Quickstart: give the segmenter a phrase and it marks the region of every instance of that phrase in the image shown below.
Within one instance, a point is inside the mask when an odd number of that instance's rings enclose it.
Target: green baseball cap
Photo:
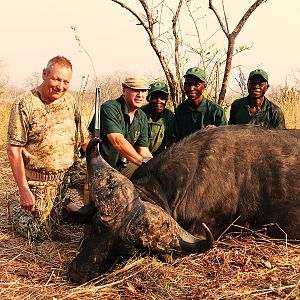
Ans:
[[[262,77],[268,82],[268,76],[267,72],[261,69],[256,69],[252,71],[249,74],[248,80],[252,77],[256,75],[260,75]]]
[[[195,76],[199,79],[204,82],[206,82],[206,75],[204,70],[198,67],[192,67],[187,70],[185,75],[183,76],[185,77],[191,75]]]
[[[163,92],[164,93],[168,95],[169,93],[167,84],[163,81],[156,81],[158,82],[154,82],[150,84],[150,87],[148,91],[147,100],[149,96],[153,93],[157,91]]]

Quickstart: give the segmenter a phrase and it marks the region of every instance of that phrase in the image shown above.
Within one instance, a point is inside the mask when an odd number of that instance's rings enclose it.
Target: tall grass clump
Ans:
[[[293,86],[292,88],[286,87],[282,87],[280,88],[272,91],[270,95],[268,97],[275,103],[281,107],[284,113],[287,128],[300,128],[300,90],[296,89]]]
[[[10,114],[11,106],[16,96],[9,92],[0,92],[0,140],[0,146],[6,144],[7,134],[8,123]]]

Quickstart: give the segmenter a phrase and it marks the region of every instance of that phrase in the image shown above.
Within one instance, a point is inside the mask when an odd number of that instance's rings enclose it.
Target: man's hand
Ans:
[[[20,198],[20,205],[22,209],[32,212],[35,211],[35,198],[30,189],[21,189],[19,190]]]
[[[205,128],[206,129],[213,128],[217,127],[214,125],[207,125]]]
[[[145,163],[146,163],[152,158],[146,158],[142,160],[142,164]]]

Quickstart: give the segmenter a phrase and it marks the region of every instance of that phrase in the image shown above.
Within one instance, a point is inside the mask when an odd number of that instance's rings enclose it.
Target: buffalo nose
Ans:
[[[77,268],[76,262],[72,261],[69,266],[68,269],[68,275],[71,282],[75,283],[79,283],[79,284],[83,283],[87,281],[84,277],[83,274],[79,274]]]

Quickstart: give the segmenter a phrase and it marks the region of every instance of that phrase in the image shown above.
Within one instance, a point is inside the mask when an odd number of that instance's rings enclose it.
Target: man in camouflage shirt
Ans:
[[[171,145],[173,138],[173,128],[174,116],[173,112],[165,107],[168,100],[169,90],[168,92],[168,87],[165,82],[153,82],[150,86],[147,98],[148,104],[141,108],[147,116],[148,120],[148,131],[149,149],[153,156],[157,155],[159,153]]]
[[[245,124],[249,123],[269,128],[285,128],[285,120],[284,115],[280,107],[275,104],[266,98],[265,95],[269,87],[268,80],[268,75],[263,69],[257,69],[249,73],[248,82],[248,91],[249,95],[247,97],[235,100],[231,106],[229,124]]]
[[[192,67],[187,70],[184,76],[184,90],[188,100],[183,101],[175,110],[174,127],[175,142],[201,129],[219,126],[222,125],[227,125],[227,119],[223,108],[215,102],[204,97],[203,93],[206,87],[206,76],[205,71],[197,67]]]
[[[20,207],[15,207],[12,212],[12,222],[16,231],[34,241],[42,241],[55,235],[55,230],[59,224],[62,210],[63,199],[69,183],[69,175],[78,159],[80,146],[85,147],[89,140],[89,133],[82,123],[80,111],[74,98],[67,92],[72,75],[72,63],[63,56],[56,56],[49,61],[42,74],[43,80],[41,85],[19,97],[12,106],[8,129],[8,137],[7,152],[13,174],[19,190]],[[85,173],[82,172],[82,179]]]

